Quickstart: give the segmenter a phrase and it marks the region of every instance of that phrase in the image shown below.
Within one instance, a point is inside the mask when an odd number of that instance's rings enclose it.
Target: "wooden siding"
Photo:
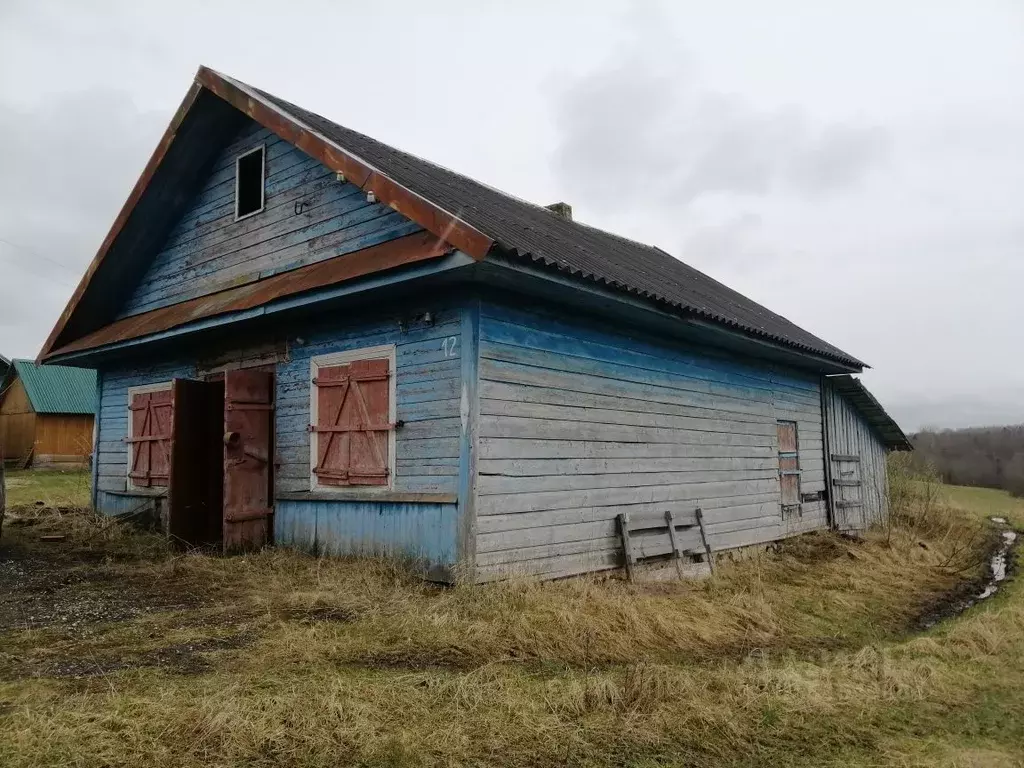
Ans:
[[[829,453],[841,456],[856,456],[860,457],[858,474],[861,484],[859,496],[862,507],[858,510],[854,509],[836,510],[836,515],[843,528],[862,530],[888,518],[888,486],[886,466],[886,449],[880,438],[852,405],[838,392],[826,385],[825,395],[830,447]],[[833,462],[833,468],[840,464],[846,466],[843,462]]]
[[[20,378],[15,378],[11,383],[8,390],[3,394],[3,399],[0,403],[0,457],[8,459],[20,459],[26,456],[32,448],[35,440],[35,426],[36,416],[32,408],[23,384]]]
[[[89,456],[92,451],[94,417],[90,415],[72,414],[38,414],[36,418],[35,455],[40,457],[50,455],[57,457],[66,457],[63,461],[70,461],[76,458],[83,459]],[[59,463],[62,459],[53,459]]]
[[[251,120],[220,153],[194,200],[170,234],[119,316],[130,316],[213,293],[420,231],[420,227],[381,203],[368,203],[365,193],[351,183],[340,183],[328,168]],[[235,222],[235,157],[262,144],[266,147],[266,208],[261,212]]]
[[[805,501],[797,512],[782,515],[778,469],[777,420],[797,422],[803,494],[824,490],[820,392],[817,378],[746,363],[690,347],[673,346],[534,313],[484,305],[480,322],[476,567],[480,580],[518,573],[551,577],[615,567],[621,563],[614,518],[620,512],[662,512],[668,507],[704,509],[713,549],[719,550],[766,542],[827,525],[823,501]]]
[[[48,468],[64,466],[83,466],[92,452],[94,416],[78,414],[34,414],[22,381],[19,377],[13,381],[0,406],[0,455],[8,459],[22,459],[32,452],[32,466],[36,468]]]
[[[293,331],[286,345],[277,343],[275,429],[277,467],[275,477],[276,501],[275,535],[277,542],[331,553],[382,552],[427,557],[434,564],[450,565],[455,563],[460,453],[465,421],[462,417],[463,324],[461,308],[431,308],[432,324],[411,320],[425,310],[410,308],[401,314],[353,319],[341,329],[318,327]],[[405,423],[396,433],[396,471],[393,491],[367,500],[368,489],[334,489],[310,493],[310,361],[314,356],[388,344],[396,346],[396,391],[397,419]],[[111,515],[131,505],[110,492],[125,492],[127,467],[128,388],[180,378],[200,378],[195,360],[176,360],[137,369],[104,369],[101,379],[97,480],[97,507]],[[202,360],[216,360],[220,368],[232,366],[232,361],[266,364],[267,337],[228,349],[204,347],[196,352]]]

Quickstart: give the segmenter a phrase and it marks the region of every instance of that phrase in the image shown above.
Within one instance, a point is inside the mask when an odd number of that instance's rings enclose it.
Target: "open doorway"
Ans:
[[[206,381],[174,380],[172,389],[174,403],[168,500],[168,534],[179,544],[186,547],[219,548],[229,551],[257,549],[271,542],[274,377],[272,372],[263,370],[238,370],[212,376]]]

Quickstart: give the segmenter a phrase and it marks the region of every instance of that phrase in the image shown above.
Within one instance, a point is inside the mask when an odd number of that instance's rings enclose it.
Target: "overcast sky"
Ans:
[[[864,380],[906,428],[1024,422],[1024,85],[1024,2],[665,2],[357,2],[57,2],[0,2],[0,354],[34,357],[131,188],[199,65],[206,64],[388,142],[535,202],[569,201],[578,219],[661,247],[872,365]]]

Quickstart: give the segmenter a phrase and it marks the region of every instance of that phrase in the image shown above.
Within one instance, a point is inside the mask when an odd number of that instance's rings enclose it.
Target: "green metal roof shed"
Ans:
[[[85,414],[94,415],[96,410],[96,372],[91,369],[84,369],[58,365],[38,365],[31,360],[15,359],[4,383],[11,381],[15,375],[21,379],[33,409],[37,414]]]

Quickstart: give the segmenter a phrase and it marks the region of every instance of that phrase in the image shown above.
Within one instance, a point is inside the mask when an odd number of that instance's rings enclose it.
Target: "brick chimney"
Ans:
[[[568,203],[562,202],[558,202],[545,206],[545,207],[556,215],[569,221],[573,221],[572,208]]]

